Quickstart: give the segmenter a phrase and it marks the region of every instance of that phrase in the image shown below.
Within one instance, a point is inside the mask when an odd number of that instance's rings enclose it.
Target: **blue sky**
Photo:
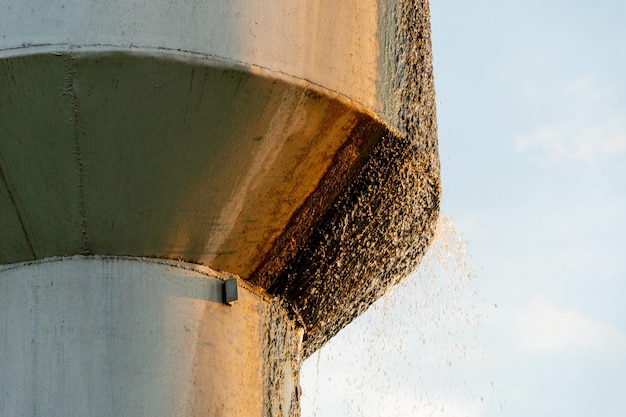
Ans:
[[[626,398],[623,393],[626,366],[626,118],[626,1],[532,0],[522,2],[483,0],[430,0],[438,110],[440,154],[442,162],[443,212],[452,222],[443,224],[448,246],[440,245],[414,277],[304,364],[303,375],[303,416],[534,416],[626,416]]]

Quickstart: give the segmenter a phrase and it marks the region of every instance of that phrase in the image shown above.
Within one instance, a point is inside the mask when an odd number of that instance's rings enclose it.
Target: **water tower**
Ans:
[[[416,267],[433,234],[440,194],[428,1],[372,0],[151,0],[6,0],[0,4],[0,416],[299,416],[299,363]]]

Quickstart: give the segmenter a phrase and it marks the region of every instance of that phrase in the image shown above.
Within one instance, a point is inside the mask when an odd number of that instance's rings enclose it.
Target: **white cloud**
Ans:
[[[521,339],[522,347],[530,351],[560,352],[584,349],[603,354],[617,354],[622,355],[626,354],[626,335],[612,327],[603,323],[590,320],[578,312],[558,310],[545,297],[540,295],[533,298],[528,309],[521,316]]]
[[[564,91],[573,104],[584,111],[588,111],[591,109],[597,109],[599,105],[603,105],[612,101],[615,94],[613,90],[601,84],[594,75],[585,75],[580,77],[579,77],[572,82],[565,86]]]
[[[523,135],[518,135],[516,139],[516,146],[519,151],[536,150],[548,157],[554,158],[576,160],[590,162],[604,156],[614,155],[626,151],[626,121],[626,113],[622,119],[606,120],[603,124],[589,125],[575,121],[556,123],[542,126],[533,132]]]
[[[593,76],[585,76],[577,79],[566,86],[561,92],[561,104],[555,104],[565,107],[559,110],[566,115],[560,119],[545,122],[532,132],[516,135],[516,150],[527,152],[532,151],[537,152],[542,159],[565,159],[591,162],[605,156],[615,155],[626,151],[626,108],[617,104],[614,92],[609,88],[603,86]]]

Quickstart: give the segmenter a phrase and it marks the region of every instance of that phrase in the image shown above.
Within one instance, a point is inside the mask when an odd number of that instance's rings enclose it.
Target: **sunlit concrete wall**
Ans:
[[[231,305],[223,303],[223,287],[228,275],[190,264],[130,258],[75,257],[52,259],[0,267],[0,416],[189,416],[289,416],[298,413],[297,395],[299,363],[298,352],[301,335],[279,306],[239,283],[238,300]]]
[[[300,356],[312,353],[417,265],[432,236],[440,195],[427,1],[380,0],[191,0],[187,1],[7,0],[0,2],[0,387],[0,415],[171,416],[297,416],[298,372]],[[241,299],[233,307],[217,302],[220,280],[232,274],[242,278]]]
[[[200,0],[180,1],[158,0],[147,2],[132,0],[92,1],[74,0],[26,0],[4,2],[0,7],[0,54],[7,55],[32,52],[36,47],[44,50],[87,49],[125,49],[139,52],[167,52],[183,57],[194,54],[223,61],[224,65],[242,65],[270,71],[277,77],[286,76],[308,81],[349,98],[379,114],[384,108],[378,97],[378,90],[385,87],[380,61],[385,39],[385,30],[391,28],[392,21],[379,25],[385,2],[373,1],[290,0],[286,1],[258,0]]]
[[[13,241],[0,246],[0,261],[13,262],[42,257],[79,253],[98,253],[180,258],[235,272],[246,279],[252,275],[296,212],[322,183],[339,192],[365,159],[368,151],[388,129],[400,129],[401,88],[395,79],[395,19],[386,7],[393,1],[272,1],[268,0],[116,1],[11,0],[0,3],[0,87],[4,94],[0,115],[0,154],[4,155],[0,185],[0,224]],[[317,214],[327,208],[313,207]]]

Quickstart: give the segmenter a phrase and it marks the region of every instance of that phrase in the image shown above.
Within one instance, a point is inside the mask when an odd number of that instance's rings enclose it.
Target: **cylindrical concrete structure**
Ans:
[[[440,192],[428,1],[364,0],[335,1],[207,0],[137,2],[133,0],[8,0],[0,4],[0,322],[0,415],[297,416],[299,360],[308,356],[417,265],[431,239],[439,207]],[[215,300],[224,279],[237,276],[240,299],[231,306]]]
[[[0,351],[2,355],[0,402],[0,416],[202,416],[206,415],[257,416],[264,415],[287,416],[298,415],[297,393],[301,332],[280,305],[239,282],[238,300],[230,307],[223,299],[224,280],[232,277],[196,265],[145,259],[79,256],[70,258],[58,258],[0,267]]]

